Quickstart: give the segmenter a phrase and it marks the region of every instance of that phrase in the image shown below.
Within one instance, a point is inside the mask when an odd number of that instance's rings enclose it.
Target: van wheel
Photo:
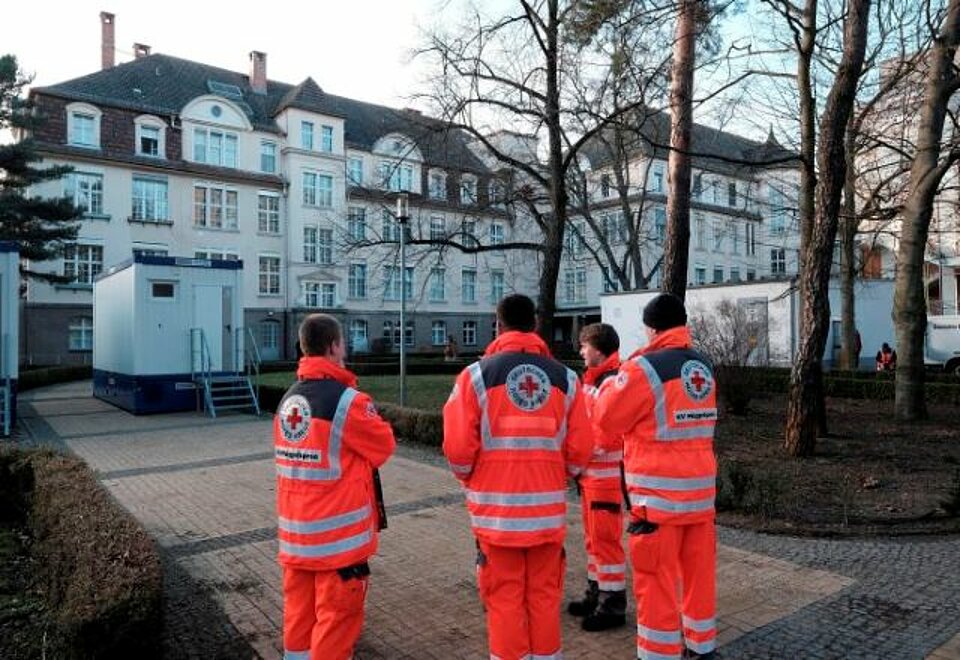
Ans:
[[[949,374],[951,374],[960,378],[960,359],[954,359],[947,362],[944,368],[944,371]]]

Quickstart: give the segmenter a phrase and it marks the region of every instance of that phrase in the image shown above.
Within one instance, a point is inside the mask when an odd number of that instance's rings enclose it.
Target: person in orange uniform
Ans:
[[[566,507],[566,477],[578,475],[588,462],[592,448],[591,432],[578,379],[574,372],[552,358],[547,345],[535,332],[536,318],[533,300],[516,294],[505,297],[497,306],[498,337],[489,345],[483,358],[460,373],[444,409],[444,453],[465,490],[472,528],[478,544],[477,574],[480,596],[486,610],[490,657],[502,660],[561,658],[560,612],[565,565],[563,549]]]
[[[716,469],[713,440],[717,416],[716,385],[709,359],[692,348],[683,301],[671,294],[660,294],[645,307],[642,317],[650,343],[623,363],[616,379],[608,379],[601,387],[592,416],[613,446],[616,434],[622,434],[626,482],[631,506],[631,522],[628,529],[634,589],[638,605],[637,658],[663,660],[685,657],[714,659],[716,644],[715,602],[716,540],[714,508]]]
[[[626,608],[625,585],[625,556],[623,544],[622,448],[615,448],[616,440],[605,442],[606,448],[596,441],[590,462],[578,481],[581,498],[585,544],[588,559],[587,574],[588,587],[582,600],[568,604],[568,613],[584,617],[582,628],[588,631],[600,631],[624,625]],[[620,365],[618,335],[612,325],[596,323],[584,327],[579,334],[580,352],[586,367],[583,379],[587,410],[589,415],[599,388],[606,379],[616,376]]]
[[[283,395],[274,420],[279,552],[283,576],[284,616],[284,660],[344,660],[351,657],[362,627],[369,573],[368,558],[375,553],[381,524],[373,472],[391,456],[396,445],[391,427],[379,416],[369,396],[356,390],[356,376],[344,367],[345,349],[342,330],[337,320],[325,314],[311,314],[300,325],[299,342],[303,353],[297,372],[298,381]]]

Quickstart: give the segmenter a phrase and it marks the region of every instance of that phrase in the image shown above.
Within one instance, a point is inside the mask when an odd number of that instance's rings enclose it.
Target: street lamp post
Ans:
[[[400,329],[399,402],[401,406],[406,406],[406,343],[405,339],[406,333],[406,225],[409,219],[408,196],[406,192],[401,192],[397,199],[396,217],[400,231],[399,241],[400,249],[400,275],[399,279],[400,285]]]

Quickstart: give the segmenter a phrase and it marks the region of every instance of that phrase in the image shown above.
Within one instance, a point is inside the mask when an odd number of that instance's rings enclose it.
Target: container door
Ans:
[[[237,371],[242,367],[236,365],[235,334],[233,324],[233,304],[232,295],[233,291],[232,287],[222,287],[222,311],[221,313],[222,325],[221,333],[222,337],[222,361],[223,369],[229,371]]]
[[[223,371],[223,342],[222,287],[218,285],[193,285],[193,327],[202,329],[206,340],[206,345],[209,350],[211,371]],[[198,369],[199,364],[193,366]]]

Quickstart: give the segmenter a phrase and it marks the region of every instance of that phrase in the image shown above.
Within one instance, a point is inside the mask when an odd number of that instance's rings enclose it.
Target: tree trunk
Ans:
[[[692,124],[692,100],[695,58],[696,22],[699,0],[680,0],[676,22],[671,71],[670,97],[671,119],[670,150],[668,161],[667,233],[664,248],[662,291],[672,293],[684,300],[687,284],[690,229],[690,198],[691,166],[690,147]]]
[[[926,305],[923,281],[923,267],[934,198],[939,184],[947,170],[947,163],[940,163],[941,140],[949,101],[958,84],[953,71],[953,64],[960,38],[960,0],[950,0],[945,21],[934,43],[917,134],[917,150],[911,168],[907,202],[904,207],[896,277],[893,315],[896,329],[898,355],[895,391],[895,414],[897,419],[907,422],[924,418],[927,414],[924,398],[924,339],[926,324]]]
[[[816,187],[816,205],[812,229],[802,261],[801,284],[801,327],[800,340],[791,375],[784,448],[793,456],[809,456],[814,453],[820,417],[823,411],[820,369],[829,323],[829,283],[834,243],[836,239],[840,201],[845,179],[844,138],[862,68],[867,37],[870,0],[850,0],[844,27],[844,47],[836,78],[826,102],[820,124],[820,135],[817,146],[819,176]]]
[[[855,370],[859,368],[859,351],[857,347],[857,333],[855,311],[855,294],[854,289],[856,269],[855,262],[855,241],[858,225],[856,202],[856,173],[854,168],[856,155],[856,133],[851,122],[846,133],[845,148],[846,172],[843,201],[843,209],[840,221],[841,250],[840,259],[841,291],[841,328],[842,332],[840,365],[842,369]]]
[[[798,197],[798,220],[800,232],[800,246],[798,262],[798,272],[802,272],[814,221],[815,191],[817,180],[815,167],[816,153],[816,104],[813,94],[811,70],[817,31],[816,21],[818,0],[807,0],[804,8],[802,34],[799,46],[797,79],[798,83],[800,118],[800,154],[801,160],[800,183]]]

